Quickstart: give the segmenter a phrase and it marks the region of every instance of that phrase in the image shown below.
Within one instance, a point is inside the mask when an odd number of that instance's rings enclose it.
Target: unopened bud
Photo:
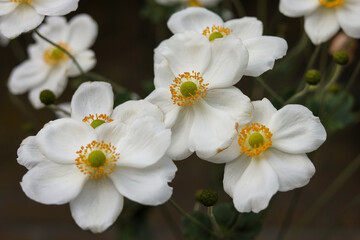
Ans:
[[[43,90],[40,94],[40,100],[43,104],[48,105],[53,104],[55,102],[56,98],[54,93],[50,90]]]
[[[200,201],[204,206],[209,207],[213,206],[217,203],[218,199],[218,195],[216,191],[210,189],[207,189],[203,190],[200,196]]]
[[[342,50],[338,51],[336,51],[333,56],[334,61],[338,64],[341,65],[346,65],[349,61],[349,56],[347,52]]]
[[[316,85],[320,82],[321,78],[321,75],[319,71],[314,69],[307,71],[305,76],[306,80],[306,82],[310,85]]]

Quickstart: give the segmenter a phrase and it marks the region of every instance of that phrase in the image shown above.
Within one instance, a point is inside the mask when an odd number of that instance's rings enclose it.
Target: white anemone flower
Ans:
[[[59,16],[68,14],[68,13],[77,9],[79,0],[63,0],[59,1],[49,0],[0,0],[0,32],[4,35],[9,38],[14,38],[24,32],[30,31],[40,25],[43,20],[45,16]]]
[[[22,189],[29,198],[44,204],[62,204],[69,203],[72,215],[76,223],[83,229],[98,233],[103,231],[113,224],[123,209],[124,197],[144,205],[159,205],[168,200],[172,194],[172,188],[167,185],[173,178],[177,169],[172,160],[164,155],[170,143],[171,133],[159,119],[163,119],[162,112],[156,107],[145,101],[133,101],[119,106],[115,109],[119,118],[115,118],[103,124],[89,124],[76,118],[86,113],[108,113],[112,106],[112,93],[107,84],[99,83],[88,83],[81,86],[77,96],[72,101],[72,118],[64,118],[50,122],[35,136],[25,138],[18,151],[18,162],[28,169],[21,182]]]
[[[234,205],[239,212],[258,212],[266,208],[272,196],[278,191],[287,191],[306,185],[315,172],[315,167],[309,159],[306,154],[319,148],[326,138],[326,132],[318,117],[313,116],[312,111],[301,105],[287,105],[277,111],[273,106],[268,99],[253,102],[254,108],[253,118],[249,124],[240,128],[238,134],[233,140],[232,145],[227,149],[216,155],[213,160],[219,159],[231,161],[225,164],[224,178],[223,182],[225,191],[233,198]]]
[[[229,145],[232,137],[236,134],[236,127],[240,124],[244,124],[250,121],[253,108],[249,98],[233,85],[239,81],[245,71],[248,60],[248,53],[239,39],[233,37],[227,41],[217,41],[213,45],[208,44],[208,39],[202,37],[195,32],[186,32],[182,34],[177,34],[167,40],[165,45],[157,49],[155,56],[155,90],[145,99],[161,108],[165,114],[165,124],[172,129],[172,142],[168,154],[172,159],[179,160],[186,158],[194,152],[201,158],[212,156]]]
[[[215,6],[222,0],[154,0],[158,3],[162,5],[165,5],[170,6],[179,3],[181,3],[186,6],[193,7],[210,7]]]
[[[74,63],[64,52],[45,41],[35,34],[33,35],[36,43],[28,47],[29,59],[25,61],[13,69],[9,78],[8,87],[12,94],[22,94],[29,91],[29,100],[35,108],[40,108],[44,106],[40,101],[39,96],[41,92],[46,89],[51,90],[58,98],[63,92],[67,85],[68,77],[74,77],[81,74]],[[89,49],[93,44],[97,36],[98,31],[98,27],[96,23],[89,15],[83,14],[75,16],[68,24],[65,18],[61,17],[51,17],[47,18],[47,22],[38,29],[40,33],[52,41],[64,48],[72,54],[78,62],[84,71],[88,71],[94,67],[96,63],[95,55],[93,51]]]
[[[209,41],[214,43],[217,41],[226,41],[230,38],[236,38],[241,39],[249,54],[249,61],[244,75],[256,77],[273,68],[275,60],[281,58],[286,54],[288,46],[285,40],[279,37],[267,36],[262,36],[263,32],[263,27],[262,22],[253,17],[245,17],[243,18],[230,20],[225,22],[216,14],[204,8],[188,8],[172,15],[168,21],[167,26],[173,34],[189,31],[194,31]]]
[[[289,17],[298,17],[305,16],[305,30],[312,42],[317,45],[327,41],[337,33],[341,29],[349,36],[355,38],[360,38],[360,0],[284,0],[280,0],[280,12]]]

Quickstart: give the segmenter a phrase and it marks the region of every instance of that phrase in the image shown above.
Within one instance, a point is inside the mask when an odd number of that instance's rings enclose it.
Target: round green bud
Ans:
[[[347,52],[342,50],[338,50],[340,51],[336,51],[333,56],[333,59],[337,64],[342,65],[346,65],[349,61],[349,56]]]
[[[263,135],[257,132],[251,134],[248,140],[248,144],[249,143],[251,147],[256,148],[264,144],[264,139]]]
[[[190,81],[189,81],[182,83],[182,85],[180,86],[180,90],[181,94],[185,97],[189,97],[194,96],[196,95],[197,87],[197,86],[194,82]]]
[[[54,93],[50,90],[43,90],[40,94],[40,100],[43,104],[48,105],[53,104],[55,102],[56,98]]]
[[[200,196],[200,201],[204,206],[209,207],[213,206],[217,203],[218,199],[218,195],[216,191],[210,189],[207,189],[203,190]]]
[[[104,153],[102,151],[98,150],[95,150],[91,152],[88,157],[88,161],[91,166],[92,167],[96,168],[100,167],[104,165],[106,161],[106,157]]]
[[[306,80],[306,82],[310,85],[316,85],[320,82],[321,78],[321,75],[319,71],[314,69],[307,71],[305,76]]]
[[[329,92],[336,94],[337,93],[340,91],[340,86],[336,83],[335,83],[331,85],[329,89]]]
[[[103,124],[104,122],[105,124],[105,121],[100,119],[96,119],[98,120],[95,120],[90,124],[94,129]]]
[[[222,34],[219,32],[213,32],[209,37],[209,41],[213,41],[215,39],[219,38],[223,38],[223,34]]]

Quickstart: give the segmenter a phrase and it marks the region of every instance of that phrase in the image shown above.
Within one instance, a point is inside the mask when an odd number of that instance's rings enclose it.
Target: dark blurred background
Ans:
[[[46,109],[34,110],[27,100],[27,96],[13,96],[8,93],[6,83],[11,70],[27,57],[25,53],[27,45],[32,42],[30,34],[25,34],[5,48],[0,48],[0,99],[1,104],[0,125],[0,144],[1,148],[0,173],[0,240],[91,239],[134,239],[135,234],[139,239],[162,239],[166,240],[185,239],[181,235],[180,215],[168,204],[151,208],[143,208],[127,201],[119,221],[102,234],[95,235],[78,227],[72,219],[68,205],[58,206],[48,206],[37,203],[27,198],[21,189],[19,183],[27,170],[16,162],[16,152],[22,140],[29,135],[35,135],[46,122],[55,118],[52,112]],[[98,63],[94,71],[109,78],[144,98],[152,88],[153,70],[153,50],[161,41],[171,36],[166,27],[166,21],[161,21],[161,17],[157,18],[157,24],[150,20],[151,14],[162,14],[145,8],[149,1],[107,1],[81,0],[77,13],[88,13],[99,23],[99,35],[94,47]],[[319,197],[338,175],[360,152],[360,125],[356,113],[350,123],[346,123],[341,130],[332,132],[323,146],[311,157],[317,169],[317,173],[306,187],[302,189],[293,217],[289,216],[289,224],[292,228],[301,227],[296,224],[303,214]],[[360,223],[359,194],[360,172],[354,168],[355,172],[340,188],[332,199],[319,211],[311,222],[292,234],[292,239],[343,239],[356,240],[360,239]],[[194,205],[194,195],[196,190],[210,187],[218,190],[221,202],[231,202],[222,189],[222,177],[223,165],[210,164],[193,156],[188,159],[177,163],[178,171],[175,179],[171,184],[174,188],[173,198],[187,211],[191,211]],[[266,13],[260,17],[267,20],[264,33],[286,37],[290,48],[296,45],[301,35],[303,20],[286,18],[278,13],[278,1],[262,1],[267,3]],[[298,194],[298,190],[276,194],[267,210],[262,231],[258,239],[269,240],[276,238],[294,194]],[[276,90],[284,94],[289,86],[296,86],[307,62],[306,58],[297,63],[297,71],[283,67],[277,71],[278,75],[265,74],[270,85]],[[265,96],[270,96],[250,78],[244,78],[237,86],[254,101]],[[359,76],[351,91],[354,97],[351,106],[352,112],[359,112]],[[57,102],[69,102],[74,91],[77,79],[73,79],[66,91]],[[256,16],[258,12],[255,1],[243,1],[248,15]],[[355,63],[351,63],[340,82],[340,86],[348,80],[344,78],[352,73]],[[290,70],[295,74],[296,78],[290,80],[285,73]],[[233,6],[229,1],[224,1],[225,6],[232,10]],[[310,43],[306,54],[310,55],[313,47]],[[355,53],[355,61],[359,61],[358,49]],[[173,220],[177,228],[170,227]],[[66,16],[69,20],[75,13]],[[278,26],[272,22],[282,22]]]

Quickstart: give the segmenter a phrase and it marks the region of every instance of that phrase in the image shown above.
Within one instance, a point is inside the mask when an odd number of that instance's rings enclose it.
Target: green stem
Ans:
[[[209,229],[199,221],[193,217],[189,214],[184,211],[176,202],[171,199],[169,201],[172,206],[183,216],[192,222],[203,230],[210,234],[214,236],[216,236],[216,234],[214,234],[214,232]]]
[[[119,93],[120,92],[124,92],[126,89],[120,85],[113,81],[101,75],[94,72],[88,72],[87,74],[86,72],[86,77],[87,77],[94,81],[101,81],[110,83],[114,88],[115,91]]]
[[[59,111],[69,116],[71,116],[71,113],[58,106],[54,104],[50,104],[50,105],[45,106],[49,109],[53,111]]]
[[[313,67],[318,56],[321,49],[321,45],[317,45],[314,51],[313,52],[311,57],[305,69],[305,73],[300,82],[297,88],[297,92],[298,92],[304,87],[306,83],[305,82],[305,78],[306,72],[312,68],[314,68]]]
[[[66,54],[74,63],[78,69],[80,71],[81,75],[85,75],[85,73],[81,66],[80,66],[78,62],[72,54],[62,47],[49,39],[41,34],[41,32],[40,34],[36,28],[34,31],[41,39],[42,39],[54,46]]]
[[[254,78],[263,86],[265,90],[269,92],[272,96],[273,97],[279,102],[282,104],[286,103],[285,102],[282,98],[283,97],[281,97],[268,85],[266,83],[262,78],[258,77]]]
[[[209,217],[214,230],[215,230],[216,235],[221,239],[223,238],[223,233],[220,227],[217,222],[215,217],[213,213],[213,207],[211,206],[212,207],[208,207],[208,215]]]
[[[309,85],[306,84],[302,91],[299,92],[294,95],[289,99],[286,101],[284,105],[291,103],[297,102],[295,101],[301,98],[306,95],[309,89]]]
[[[246,16],[246,12],[244,7],[243,6],[241,1],[239,0],[230,0],[235,7],[237,12],[238,17],[241,17]]]
[[[241,222],[242,218],[242,216],[243,216],[240,212],[235,222],[232,227],[231,227],[229,231],[231,235],[236,229],[237,225]]]
[[[305,225],[311,222],[311,221],[323,207],[336,193],[345,183],[360,167],[360,155],[358,155],[355,159],[351,161],[332,183],[322,194],[317,200],[302,217],[301,217],[299,221],[299,225]]]
[[[303,33],[301,37],[296,46],[292,48],[290,52],[286,55],[286,59],[288,60],[298,56],[299,54],[303,52],[304,49],[308,46],[309,40],[309,39],[304,30]]]

